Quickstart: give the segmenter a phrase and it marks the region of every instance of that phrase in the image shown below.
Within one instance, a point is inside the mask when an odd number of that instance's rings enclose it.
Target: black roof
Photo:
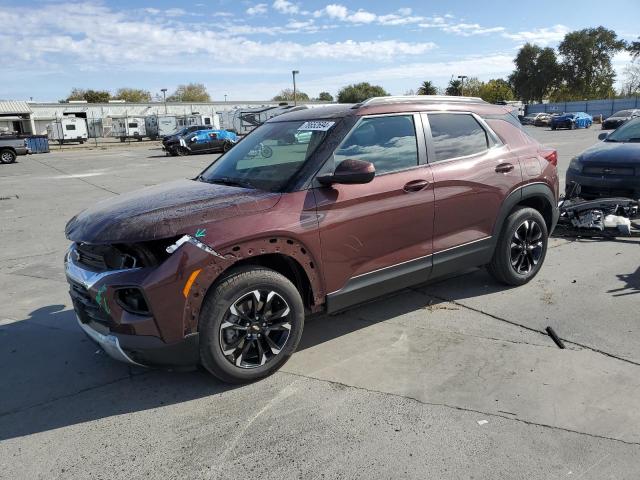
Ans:
[[[353,104],[331,104],[302,109],[282,114],[272,118],[267,122],[271,123],[289,121],[294,121],[311,120],[324,119],[341,118],[353,113]]]

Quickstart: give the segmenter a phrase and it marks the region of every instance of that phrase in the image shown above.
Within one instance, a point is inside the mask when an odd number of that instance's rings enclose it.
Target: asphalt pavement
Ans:
[[[61,261],[69,242],[64,237],[65,221],[92,203],[130,190],[178,178],[192,177],[217,156],[165,157],[155,144],[101,150],[65,150],[19,158],[18,164],[0,165],[0,479],[131,479],[287,478],[618,479],[640,479],[640,330],[637,310],[640,297],[640,242],[636,240],[601,241],[552,239],[544,267],[534,281],[520,288],[506,288],[494,282],[483,270],[474,270],[434,284],[416,286],[335,316],[321,316],[308,320],[299,350],[278,374],[251,385],[229,387],[201,371],[185,373],[130,367],[107,358],[79,329],[72,311]],[[557,149],[562,174],[573,156],[596,141],[598,130],[553,131],[527,126],[532,136]],[[568,346],[559,350],[543,329],[551,325]]]

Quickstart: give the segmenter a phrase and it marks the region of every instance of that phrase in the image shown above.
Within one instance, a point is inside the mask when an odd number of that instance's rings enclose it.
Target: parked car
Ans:
[[[30,153],[30,149],[28,147],[26,139],[21,138],[11,135],[0,135],[0,163],[7,164],[14,163],[18,155],[26,155]]]
[[[619,111],[615,113],[606,119],[602,123],[602,129],[615,129],[617,128],[628,120],[632,118],[640,117],[640,109],[632,109],[630,110],[625,110]]]
[[[167,142],[163,147],[169,155],[176,156],[181,156],[200,153],[225,152],[229,150],[238,142],[238,138],[235,133],[224,130],[218,130],[208,129],[206,130],[198,130],[176,138],[172,141]]]
[[[546,113],[542,113],[535,119],[534,124],[536,126],[549,126],[552,118],[551,114]]]
[[[211,128],[210,126],[198,125],[192,125],[190,126],[184,127],[173,134],[162,137],[162,143],[165,150],[168,143],[173,143],[183,136],[189,133],[201,130],[207,130]]]
[[[552,116],[550,123],[551,129],[554,130],[561,128],[575,129],[576,128],[588,128],[593,124],[593,120],[591,116],[583,112],[575,112],[573,113],[565,113],[560,115]]]
[[[548,125],[549,114],[545,113],[535,113],[524,116],[520,122],[524,125],[528,125],[541,126]]]
[[[377,97],[356,105],[336,104],[279,115],[261,125],[192,180],[179,180],[106,199],[74,216],[66,226],[66,237],[73,242],[64,261],[76,315],[83,330],[113,357],[134,364],[191,366],[199,363],[224,382],[247,382],[269,375],[285,363],[298,346],[307,312],[336,312],[396,290],[478,266],[485,266],[498,281],[513,286],[526,284],[542,269],[549,236],[558,219],[557,153],[528,136],[508,108],[465,97]]]
[[[587,199],[616,196],[640,199],[640,118],[633,118],[610,134],[601,133],[599,137],[602,141],[591,147],[572,159],[566,174],[566,182],[569,186],[573,181],[581,186],[581,196]]]

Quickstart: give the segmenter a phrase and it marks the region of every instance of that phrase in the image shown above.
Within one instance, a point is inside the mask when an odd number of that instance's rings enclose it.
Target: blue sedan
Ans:
[[[581,128],[589,128],[593,122],[592,116],[583,112],[575,112],[571,113],[565,113],[561,115],[552,116],[550,125],[552,130],[555,130],[559,128],[566,128],[570,129]]]

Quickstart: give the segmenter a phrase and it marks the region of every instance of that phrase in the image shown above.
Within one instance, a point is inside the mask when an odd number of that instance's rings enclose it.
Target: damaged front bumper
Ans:
[[[200,270],[213,259],[223,260],[200,246],[202,242],[187,239],[175,248],[170,256],[156,267],[143,267],[95,271],[82,264],[75,244],[71,246],[65,258],[65,269],[75,312],[79,323],[84,332],[112,358],[135,365],[185,367],[196,366],[199,362],[199,353],[197,321],[205,289],[204,284],[191,280],[191,272]],[[123,301],[123,295],[133,290],[145,300],[145,311],[136,311]],[[189,290],[183,287],[189,281]]]

